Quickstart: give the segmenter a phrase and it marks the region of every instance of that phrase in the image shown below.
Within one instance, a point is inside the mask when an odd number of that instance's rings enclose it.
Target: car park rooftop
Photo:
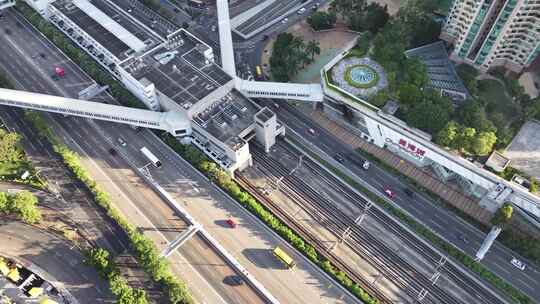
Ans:
[[[121,10],[102,0],[59,0],[53,2],[52,5],[85,31],[89,35],[99,43],[104,46],[119,59],[122,60],[126,58],[135,51],[139,51],[144,48],[148,48],[163,41],[159,36],[155,35],[142,26],[133,21],[131,17]]]

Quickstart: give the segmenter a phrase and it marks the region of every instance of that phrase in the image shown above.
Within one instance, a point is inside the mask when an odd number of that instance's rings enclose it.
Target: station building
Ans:
[[[184,29],[178,27],[136,1],[124,0],[117,1],[99,0],[30,0],[26,2],[53,24],[82,49],[84,50],[116,78],[151,110],[180,113],[190,122],[186,128],[175,130],[175,135],[197,146],[211,158],[231,173],[238,169],[242,169],[252,164],[248,141],[254,138],[268,150],[278,135],[284,135],[285,129],[275,118],[275,114],[269,109],[260,107],[251,101],[247,94],[234,87],[238,80],[224,71],[215,61],[212,48]]]
[[[326,74],[344,58],[347,58],[348,52],[355,44],[353,40],[349,45],[326,65],[321,71],[322,84],[325,97],[325,101],[317,106],[330,118],[339,123],[346,124],[362,138],[378,147],[387,149],[400,157],[409,161],[419,167],[433,172],[442,182],[454,184],[461,188],[463,193],[479,201],[481,206],[494,213],[504,202],[512,202],[518,212],[536,227],[540,229],[540,199],[522,187],[507,181],[492,173],[482,168],[482,165],[474,163],[440,147],[431,141],[431,135],[408,125],[388,111],[386,107],[380,108],[374,106],[361,98],[350,93],[329,82]],[[440,87],[442,95],[445,87]],[[348,116],[347,123],[343,118]]]

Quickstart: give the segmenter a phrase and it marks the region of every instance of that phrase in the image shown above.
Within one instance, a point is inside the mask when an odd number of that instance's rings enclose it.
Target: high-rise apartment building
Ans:
[[[540,52],[540,0],[454,0],[441,34],[441,38],[454,45],[454,49],[450,57],[454,60],[468,63],[484,71],[497,66],[503,66],[515,72],[520,72],[531,64]]]

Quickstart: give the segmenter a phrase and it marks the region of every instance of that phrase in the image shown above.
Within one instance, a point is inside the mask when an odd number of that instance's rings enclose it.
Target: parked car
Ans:
[[[281,22],[281,23],[286,24],[288,22],[288,18],[284,18]]]
[[[227,224],[232,228],[236,228],[237,225],[235,221],[234,220],[229,218],[229,219],[226,220]]]
[[[306,10],[306,8],[302,8],[297,11],[298,15],[302,15]]]
[[[387,196],[387,197],[392,199],[395,198],[395,193],[388,187],[387,186],[384,190],[384,192]]]
[[[119,144],[123,147],[127,146],[127,144],[125,140],[123,138],[119,137],[117,140]]]
[[[513,259],[512,257],[511,264],[513,265],[517,268],[523,271],[524,269],[525,271],[526,266],[523,262],[514,257]]]

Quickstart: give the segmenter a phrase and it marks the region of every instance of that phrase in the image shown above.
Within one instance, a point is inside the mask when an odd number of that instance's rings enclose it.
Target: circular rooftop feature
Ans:
[[[378,76],[377,72],[373,69],[366,65],[355,65],[347,68],[345,74],[345,78],[350,85],[357,87],[364,88],[368,88],[376,84],[378,80]]]
[[[367,98],[388,85],[383,68],[376,62],[367,57],[359,57],[352,56],[341,59],[331,70],[331,77],[333,84],[348,93],[361,98]]]

